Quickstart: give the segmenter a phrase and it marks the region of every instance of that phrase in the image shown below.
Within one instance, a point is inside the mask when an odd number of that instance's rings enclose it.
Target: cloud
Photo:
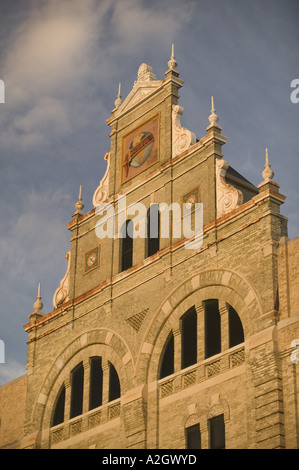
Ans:
[[[0,127],[0,135],[3,146],[16,148],[20,151],[34,149],[49,142],[49,134],[52,140],[71,135],[77,129],[89,125],[82,109],[91,117],[103,99],[105,89],[108,85],[111,93],[111,77],[126,59],[135,55],[142,45],[147,44],[148,49],[154,51],[159,43],[166,41],[169,52],[171,39],[180,28],[191,19],[192,8],[182,9],[179,1],[148,4],[139,0],[106,1],[86,0],[63,1],[59,0],[50,0],[46,2],[33,1],[22,22],[16,25],[8,40],[7,54],[3,59],[3,70],[6,88],[6,107]],[[94,94],[101,90],[95,106]],[[190,8],[193,2],[188,2]]]
[[[5,268],[7,278],[17,283],[21,282],[25,285],[34,272],[52,272],[58,260],[57,253],[61,253],[59,247],[64,244],[67,238],[67,234],[63,211],[59,209],[68,203],[71,208],[70,195],[65,192],[61,187],[55,189],[44,187],[42,191],[37,191],[33,189],[26,194],[26,201],[20,204],[18,210],[15,214],[11,214],[11,219],[2,232],[0,236],[0,265]]]
[[[50,0],[41,7],[35,1],[26,19],[16,27],[11,37],[10,45],[4,66],[5,73],[8,79],[8,84],[12,84],[12,100],[15,92],[23,91],[16,96],[27,98],[29,92],[38,95],[51,92],[59,94],[59,84],[62,88],[67,85],[70,90],[89,71],[90,63],[85,59],[90,59],[93,43],[96,38],[97,17],[94,13],[94,1],[85,1],[83,6],[79,0],[71,1],[71,9],[69,2],[64,1]],[[23,92],[26,87],[27,93]]]
[[[5,364],[0,364],[0,386],[5,384],[26,373],[26,369],[25,369],[24,365],[13,359],[8,360],[10,361],[3,363]]]
[[[45,183],[41,190],[34,188],[28,189],[22,188],[15,200],[14,209],[2,216],[2,223],[0,229],[0,296],[1,300],[0,311],[0,338],[5,342],[6,350],[6,358],[5,365],[0,365],[0,378],[3,378],[3,371],[6,367],[10,375],[8,379],[14,378],[21,367],[18,363],[11,364],[11,361],[16,360],[21,363],[20,357],[26,364],[26,336],[22,326],[28,322],[28,317],[33,310],[33,305],[37,292],[38,281],[42,284],[42,299],[45,313],[53,309],[52,297],[66,270],[65,254],[69,249],[69,233],[66,227],[65,209],[74,206],[67,189]]]
[[[66,269],[65,253],[69,250],[69,234],[65,225],[65,207],[72,207],[70,197],[65,188],[53,188],[45,184],[42,191],[33,189],[23,192],[26,197],[20,200],[14,211],[6,216],[0,230],[0,265],[1,273],[0,296],[1,300],[0,313],[0,338],[5,342],[6,350],[6,356],[5,365],[0,365],[0,379],[3,378],[3,373],[9,374],[8,379],[16,377],[21,370],[20,357],[26,364],[26,337],[22,326],[28,322],[28,317],[33,310],[33,305],[37,292],[38,282],[41,282],[42,299],[45,313],[53,309],[52,297]],[[12,363],[15,359],[20,362]]]
[[[123,51],[127,47],[139,48],[143,44],[150,41],[149,46],[153,48],[158,44],[161,43],[161,39],[165,40],[169,47],[170,53],[170,38],[174,38],[176,33],[186,25],[192,18],[193,9],[196,3],[190,1],[186,1],[182,9],[182,2],[174,0],[170,2],[151,2],[150,4],[136,0],[128,0],[114,3],[114,7],[112,16],[111,23],[114,28],[118,42],[119,49]],[[135,42],[138,37],[138,43]]]
[[[7,149],[12,146],[22,151],[37,147],[49,141],[49,137],[54,139],[71,133],[73,125],[80,123],[80,113],[73,113],[74,107],[78,101],[82,104],[79,96],[84,94],[84,84],[92,70],[92,61],[93,45],[96,34],[96,25],[90,8],[79,9],[82,2],[74,1],[70,10],[66,9],[67,2],[59,2],[52,0],[40,8],[32,8],[26,20],[19,24],[11,35],[8,50],[3,62],[3,66],[6,88],[6,104],[1,127],[1,140]],[[93,2],[87,0],[86,5],[92,6]]]

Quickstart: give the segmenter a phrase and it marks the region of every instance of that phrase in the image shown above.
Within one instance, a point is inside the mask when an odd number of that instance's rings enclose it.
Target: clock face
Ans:
[[[123,138],[122,161],[122,183],[124,183],[156,163],[159,161],[159,114],[149,121],[145,123]]]
[[[193,210],[195,206],[195,204],[199,202],[199,188],[195,188],[194,190],[183,196],[183,202],[185,205],[186,209],[191,210]]]
[[[186,200],[186,202],[187,208],[191,209],[195,204],[196,202],[196,196],[193,194],[189,196]]]
[[[95,253],[91,253],[88,258],[87,261],[87,265],[89,266],[93,266],[96,260],[96,255]]]
[[[94,268],[98,267],[99,265],[99,247],[95,247],[95,248],[85,253],[84,268],[84,274],[85,274]]]

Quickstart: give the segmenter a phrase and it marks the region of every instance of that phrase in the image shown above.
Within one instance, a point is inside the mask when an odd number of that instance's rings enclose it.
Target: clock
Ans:
[[[136,176],[159,161],[159,115],[157,115],[150,120],[144,123],[124,137],[122,143],[122,183],[124,183]]]
[[[196,202],[196,198],[195,194],[190,194],[192,195],[188,196],[185,203],[187,207],[188,208],[192,209],[194,206]]]
[[[198,187],[183,196],[183,204],[185,204],[186,209],[193,211],[194,208],[196,203],[199,203],[199,189]]]
[[[87,259],[87,264],[89,267],[93,266],[96,261],[97,255],[96,257],[96,252],[95,254],[94,252],[90,254]]]
[[[99,248],[98,246],[94,248],[85,253],[84,258],[84,274],[88,273],[90,271],[95,268],[99,266]]]

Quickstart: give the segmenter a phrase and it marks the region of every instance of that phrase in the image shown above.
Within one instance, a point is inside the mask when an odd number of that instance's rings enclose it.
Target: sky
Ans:
[[[44,314],[53,310],[53,295],[66,271],[65,255],[70,247],[70,233],[65,225],[71,220],[81,184],[85,213],[93,208],[92,196],[106,170],[105,154],[110,148],[109,128],[106,121],[111,115],[120,82],[123,101],[132,89],[140,65],[145,62],[151,66],[158,80],[164,79],[173,44],[180,77],[184,82],[178,103],[184,108],[181,124],[196,134],[199,139],[205,135],[213,94],[216,111],[223,134],[229,138],[223,149],[224,159],[251,182],[257,185],[262,182],[266,146],[274,178],[287,198],[280,211],[289,219],[289,239],[299,236],[298,146],[299,104],[291,101],[291,93],[297,90],[291,87],[292,80],[299,79],[299,0],[151,0],[0,0],[0,78],[5,84],[5,102],[0,104],[0,216],[0,337],[5,347],[5,362],[0,364],[0,386],[26,373],[27,335],[23,328],[32,312],[40,281]]]

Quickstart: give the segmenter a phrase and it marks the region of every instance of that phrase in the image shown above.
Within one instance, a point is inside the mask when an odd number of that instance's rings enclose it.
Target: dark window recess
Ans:
[[[160,225],[159,204],[152,204],[149,209],[147,213],[147,256],[150,256],[159,251],[160,243],[159,235],[160,233]]]
[[[186,428],[186,448],[189,449],[201,449],[201,437],[200,428],[199,424],[197,424]]]
[[[114,399],[120,398],[120,393],[121,395],[120,388],[120,383],[118,375],[116,370],[113,365],[109,362],[109,401],[116,400]]]
[[[221,352],[221,330],[220,315],[218,307],[218,299],[211,299],[204,302],[205,308],[205,357],[207,358],[212,356]]]
[[[213,449],[224,449],[225,447],[225,430],[224,417],[223,415],[219,415],[209,420],[210,440],[210,448]]]
[[[89,406],[89,410],[93,409],[102,405],[102,394],[103,380],[102,361],[102,357],[90,357],[90,383]]]
[[[229,346],[230,348],[244,342],[244,333],[242,323],[240,318],[236,311],[235,312],[234,308],[229,305]]]
[[[195,308],[193,305],[181,318],[181,330],[182,348],[181,367],[185,368],[197,362],[197,313]]]
[[[65,400],[65,386],[63,385],[60,390],[57,396],[52,419],[52,426],[55,426],[63,422],[64,420]]]
[[[159,379],[161,379],[165,377],[174,373],[174,340],[173,333],[171,332],[167,339],[165,343],[163,352],[161,358],[160,370]]]
[[[84,372],[83,363],[80,363],[71,373],[71,401],[70,414],[70,418],[72,418],[81,414],[82,414],[83,400],[83,394]]]
[[[123,225],[121,231],[122,236],[121,241],[121,271],[123,271],[131,267],[132,267],[133,261],[133,224],[132,220],[127,220]]]

